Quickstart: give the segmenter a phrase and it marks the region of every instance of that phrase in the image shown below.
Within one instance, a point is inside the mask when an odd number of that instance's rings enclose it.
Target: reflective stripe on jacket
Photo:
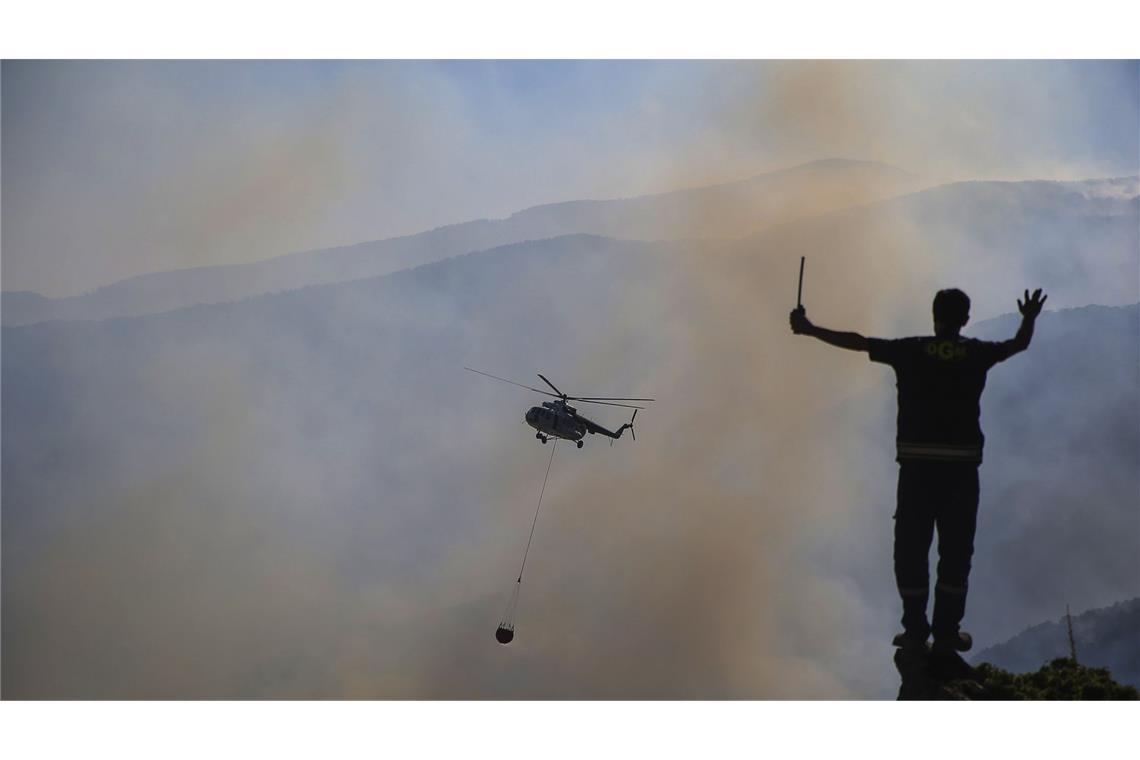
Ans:
[[[897,457],[899,461],[908,460],[934,461],[968,463],[982,463],[982,446],[977,444],[941,444],[904,442],[900,440],[897,444]]]

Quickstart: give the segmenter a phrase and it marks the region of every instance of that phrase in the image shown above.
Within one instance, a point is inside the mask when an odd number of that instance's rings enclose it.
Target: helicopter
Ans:
[[[583,446],[585,434],[600,434],[616,440],[620,438],[627,427],[636,441],[633,424],[638,411],[646,407],[617,402],[629,401],[638,402],[653,402],[651,398],[594,397],[576,397],[565,394],[539,372],[538,377],[552,389],[554,393],[525,385],[465,366],[466,370],[552,397],[556,399],[530,408],[525,415],[525,422],[537,431],[535,437],[544,445],[552,438],[556,438],[573,441],[580,450]],[[621,425],[615,432],[579,414],[569,401],[632,408],[634,412],[629,422]]]

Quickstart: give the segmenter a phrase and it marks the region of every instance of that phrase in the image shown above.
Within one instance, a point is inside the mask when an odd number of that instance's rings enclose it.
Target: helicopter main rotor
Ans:
[[[479,374],[529,390],[560,399],[564,402],[572,400],[587,403],[637,409],[644,409],[645,407],[622,403],[616,403],[621,401],[651,402],[655,400],[651,398],[607,397],[578,397],[565,394],[543,375],[538,372],[538,376],[556,393],[551,393],[547,391],[529,386],[468,367],[463,368],[467,370]]]

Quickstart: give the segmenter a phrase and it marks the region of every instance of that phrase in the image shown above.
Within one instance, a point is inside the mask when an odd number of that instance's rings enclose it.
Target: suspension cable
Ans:
[[[551,467],[558,439],[555,439],[551,449],[551,453],[535,513],[532,523],[530,533],[520,568],[517,583],[521,584],[522,577],[536,525]]]

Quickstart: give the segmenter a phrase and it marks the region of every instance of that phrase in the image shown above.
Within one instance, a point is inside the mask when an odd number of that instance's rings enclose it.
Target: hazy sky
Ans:
[[[1137,174],[1139,86],[1137,62],[793,63],[768,62],[378,62],[10,61],[3,63],[3,288],[67,296],[144,272],[251,261],[285,253],[410,233],[470,218],[501,216],[530,205],[560,200],[622,196],[741,177],[818,158],[838,156],[886,161],[920,174],[943,178],[1079,178]],[[843,112],[858,125],[833,123],[835,112]]]
[[[809,256],[803,302],[819,324],[892,337],[929,329],[929,296],[938,286],[961,285],[974,299],[974,319],[1012,311],[1022,287],[1045,286],[1055,307],[1137,302],[1136,269],[1135,182],[1086,195],[1049,186],[944,188],[904,202],[874,205],[873,183],[851,182],[846,211],[820,218],[820,193],[781,192],[773,227],[744,240],[645,243],[576,235],[513,244],[381,278],[130,319],[52,322],[4,329],[4,680],[14,695],[119,697],[883,696],[895,685],[889,642],[899,613],[889,559],[894,480],[893,382],[889,370],[790,334],[797,257]],[[558,199],[610,196],[700,184],[835,155],[885,161],[936,179],[1136,175],[1137,64],[731,63],[130,63],[4,64],[4,287],[68,293],[143,271],[235,261],[378,237]],[[1137,341],[1092,316],[1043,319],[1033,349],[995,374],[985,415],[984,519],[969,623],[980,646],[1042,620],[1136,595],[1134,534],[1135,428]],[[504,650],[490,636],[512,582],[548,454],[521,420],[530,395],[463,371],[469,365],[532,383],[538,370],[574,392],[659,398],[638,420],[640,439],[558,453],[531,554],[518,642]],[[692,200],[680,210],[715,232],[732,200]],[[599,421],[618,426],[626,411],[599,408]]]

